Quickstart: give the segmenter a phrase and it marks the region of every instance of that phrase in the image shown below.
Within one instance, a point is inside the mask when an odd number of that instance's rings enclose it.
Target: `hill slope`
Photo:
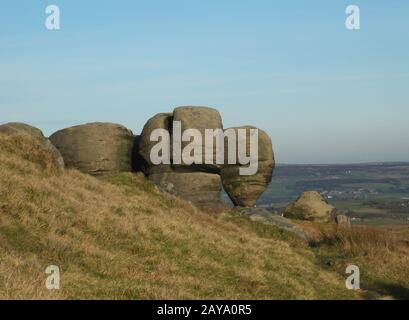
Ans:
[[[25,136],[0,137],[0,299],[21,298],[62,299],[66,298],[161,299],[255,299],[296,298],[300,299],[333,298],[356,298],[357,294],[345,289],[345,279],[340,275],[322,268],[314,254],[302,240],[275,228],[237,218],[227,213],[215,215],[200,212],[188,203],[160,192],[139,174],[125,174],[99,179],[71,170],[60,170],[53,162],[52,156],[38,146],[36,142]],[[48,265],[58,265],[61,271],[61,290],[48,291],[45,287],[45,270]]]

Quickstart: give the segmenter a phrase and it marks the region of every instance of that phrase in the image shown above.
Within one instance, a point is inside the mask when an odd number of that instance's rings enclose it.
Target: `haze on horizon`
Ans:
[[[409,18],[409,4],[406,0],[386,1],[288,1],[276,3],[267,0],[247,1],[164,1],[109,1],[87,2],[76,0],[56,0],[51,2],[61,8],[61,31],[49,31],[44,26],[48,1],[3,0],[0,5],[0,123],[14,121],[25,122],[38,127],[47,135],[65,127],[88,122],[103,121],[123,124],[138,134],[147,120],[156,113],[171,111],[177,105],[204,105],[217,108],[222,114],[225,127],[252,124],[264,130],[272,137],[277,163],[317,164],[409,161]],[[350,31],[345,28],[345,8],[352,2],[361,8],[361,31]]]

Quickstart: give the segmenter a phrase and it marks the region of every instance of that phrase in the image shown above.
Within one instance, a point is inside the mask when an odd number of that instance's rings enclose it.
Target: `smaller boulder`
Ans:
[[[30,136],[38,140],[44,149],[51,153],[59,167],[64,168],[64,160],[59,151],[43,134],[41,130],[37,128],[24,123],[11,122],[6,124],[0,125],[0,134],[11,135],[16,135],[25,134]]]
[[[11,123],[7,123],[0,126],[0,133],[11,135],[16,135],[21,134],[21,133],[30,135],[30,136],[42,139],[44,136],[41,130],[28,124],[15,122],[9,122]]]
[[[308,191],[302,193],[298,199],[287,207],[284,212],[284,217],[292,219],[304,220],[323,223],[326,223],[334,220],[334,217],[336,212],[336,208],[328,203],[317,191]]]
[[[336,220],[337,225],[342,228],[350,228],[351,226],[351,222],[349,217],[345,215],[337,215],[335,220]]]

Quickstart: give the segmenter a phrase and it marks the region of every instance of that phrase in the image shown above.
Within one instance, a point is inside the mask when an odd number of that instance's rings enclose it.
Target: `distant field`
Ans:
[[[339,210],[343,211],[352,218],[354,223],[365,224],[395,224],[409,225],[409,163],[377,163],[375,164],[328,165],[278,165],[274,172],[273,180],[268,189],[259,200],[258,205],[263,206],[270,206],[280,211],[289,203],[295,200],[301,192],[309,190],[317,190],[327,198],[329,202],[335,205]]]

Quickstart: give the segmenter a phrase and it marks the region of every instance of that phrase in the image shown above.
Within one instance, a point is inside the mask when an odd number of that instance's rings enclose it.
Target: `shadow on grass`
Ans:
[[[383,282],[378,282],[376,285],[380,292],[385,295],[393,297],[394,299],[405,300],[409,300],[409,288],[403,286],[398,284],[387,283]]]

